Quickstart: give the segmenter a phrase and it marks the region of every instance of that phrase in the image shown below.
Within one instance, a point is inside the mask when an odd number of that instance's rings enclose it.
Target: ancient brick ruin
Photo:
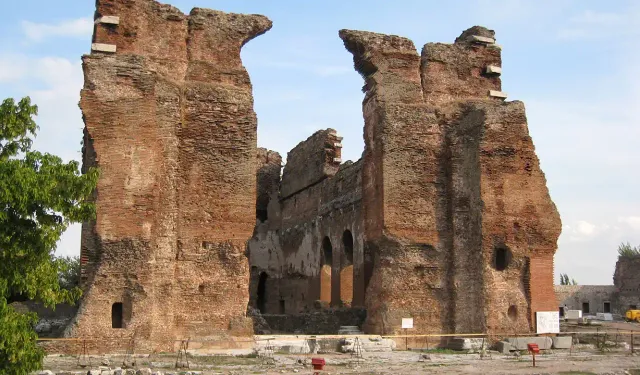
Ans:
[[[501,56],[492,31],[478,26],[465,31],[453,44],[428,43],[419,56],[412,41],[402,37],[343,29],[339,34],[365,82],[363,103],[365,148],[362,160],[343,163],[341,138],[334,129],[319,130],[288,153],[282,176],[282,158],[275,152],[257,148],[256,122],[249,78],[240,60],[240,49],[246,42],[271,28],[271,22],[263,16],[231,14],[196,8],[187,16],[176,9],[150,0],[98,0],[92,54],[84,57],[85,84],[81,103],[85,121],[84,166],[99,166],[101,175],[95,196],[98,214],[95,222],[84,224],[82,239],[82,275],[86,293],[71,335],[120,339],[134,335],[150,349],[170,346],[175,339],[246,336],[252,334],[247,304],[270,314],[290,314],[334,308],[366,308],[366,333],[399,333],[401,318],[414,317],[414,333],[524,332],[535,328],[535,312],[558,310],[553,287],[553,258],[561,226],[527,128],[523,103],[506,101],[501,89]]]
[[[187,16],[176,8],[149,0],[98,0],[92,53],[83,57],[85,80],[80,103],[85,121],[84,166],[99,166],[101,176],[96,191],[97,219],[83,226],[81,257],[85,295],[72,334],[81,337],[123,339],[134,335],[140,343],[149,343],[150,349],[172,347],[176,337],[245,336],[252,333],[251,320],[245,316],[248,300],[249,267],[244,245],[255,227],[255,169],[257,126],[249,77],[240,60],[240,49],[248,41],[270,29],[272,23],[265,16],[232,14],[196,8]]]

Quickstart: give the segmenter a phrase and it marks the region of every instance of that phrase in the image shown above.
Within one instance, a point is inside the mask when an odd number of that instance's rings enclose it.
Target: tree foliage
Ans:
[[[75,288],[79,287],[80,277],[80,263],[79,256],[73,256],[71,257],[67,256],[65,257],[57,257],[55,261],[58,263],[58,280],[61,288],[67,290],[72,290]]]
[[[571,280],[567,274],[562,274],[561,272],[560,277],[560,285],[578,285],[576,281],[572,277]]]
[[[631,258],[640,257],[640,246],[633,246],[628,242],[626,243],[622,243],[618,246],[618,250],[619,258]]]
[[[64,288],[59,281],[59,274],[64,274],[64,262],[54,260],[56,243],[69,224],[89,220],[95,216],[94,207],[89,199],[97,181],[97,170],[91,170],[82,176],[79,170],[79,164],[74,161],[65,163],[57,156],[30,150],[38,128],[33,118],[37,113],[37,106],[32,105],[28,96],[17,103],[12,99],[5,99],[0,106],[0,373],[10,375],[26,374],[39,368],[44,354],[36,345],[37,336],[33,328],[37,318],[34,314],[19,314],[6,301],[12,294],[43,302],[48,308],[62,302],[73,303],[81,296],[78,287]]]

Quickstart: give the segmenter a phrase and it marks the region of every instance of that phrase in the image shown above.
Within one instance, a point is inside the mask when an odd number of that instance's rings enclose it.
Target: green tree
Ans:
[[[23,375],[40,368],[44,354],[36,344],[37,336],[33,328],[37,318],[34,314],[19,314],[8,303],[8,298],[13,295],[40,301],[50,308],[61,302],[75,303],[80,295],[79,288],[63,289],[59,282],[60,262],[53,260],[56,243],[69,224],[89,220],[95,216],[94,206],[89,199],[97,181],[97,170],[91,170],[82,176],[77,162],[64,163],[59,157],[31,150],[32,143],[38,128],[33,118],[37,113],[37,108],[27,96],[17,103],[12,99],[5,99],[0,106],[0,373],[8,375]]]
[[[572,277],[571,280],[567,274],[562,274],[561,272],[560,277],[560,285],[578,285],[576,281]]]
[[[622,243],[618,246],[618,250],[619,258],[629,258],[640,257],[640,246],[633,246],[628,242],[626,243]]]
[[[58,263],[58,278],[60,285],[61,289],[72,290],[79,286],[80,278],[80,272],[81,270],[80,265],[79,256],[67,257],[57,257],[55,261]]]

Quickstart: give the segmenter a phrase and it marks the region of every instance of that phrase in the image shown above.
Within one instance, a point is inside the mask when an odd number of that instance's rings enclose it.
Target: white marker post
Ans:
[[[405,331],[405,350],[408,350],[408,339],[407,334],[408,336],[407,330],[409,329],[413,329],[413,318],[402,318],[402,329],[406,330]]]

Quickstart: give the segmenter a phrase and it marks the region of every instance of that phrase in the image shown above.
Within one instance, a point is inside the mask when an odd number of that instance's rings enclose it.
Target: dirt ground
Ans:
[[[313,356],[323,358],[327,361],[323,374],[422,374],[426,373],[441,374],[633,374],[640,375],[640,356],[623,353],[598,354],[582,352],[577,353],[557,352],[537,356],[535,369],[532,364],[530,355],[515,356],[491,353],[490,357],[480,358],[479,354],[420,353],[400,351],[389,353],[365,353],[362,359],[357,359],[348,354],[317,354]],[[303,355],[274,355],[273,360],[266,360],[261,358],[222,356],[194,356],[189,358],[190,369],[175,369],[176,355],[163,354],[152,357],[144,356],[136,358],[136,368],[150,368],[155,372],[161,372],[166,375],[189,371],[199,371],[202,375],[225,374],[313,374],[310,364],[311,356]],[[92,366],[82,368],[77,365],[79,358],[70,356],[48,356],[45,361],[45,368],[54,372],[67,371],[79,374],[86,374],[88,369],[98,369],[105,357],[96,357],[90,358]],[[113,369],[122,363],[123,357],[109,357],[109,366]]]
[[[149,368],[158,375],[183,374],[187,371],[205,375],[221,374],[230,375],[259,374],[313,374],[311,358],[324,358],[327,364],[321,374],[365,374],[370,375],[385,374],[408,375],[429,373],[434,374],[625,374],[640,375],[640,333],[636,339],[635,353],[631,353],[628,336],[617,332],[640,330],[640,323],[607,322],[598,327],[562,324],[562,332],[579,332],[573,335],[577,343],[572,350],[547,350],[536,357],[536,367],[532,367],[532,357],[525,352],[506,354],[491,351],[481,358],[480,354],[438,349],[425,352],[399,350],[385,353],[364,353],[360,359],[348,354],[287,354],[277,353],[267,359],[250,355],[188,355],[189,368],[176,368],[177,353],[165,353],[150,355],[137,355],[126,360],[135,359],[135,369]],[[59,373],[85,375],[89,369],[98,369],[101,365],[113,369],[122,366],[126,357],[117,355],[83,357],[64,355],[50,355],[45,358],[44,369]],[[594,343],[605,340],[615,345],[599,350]],[[600,335],[592,335],[597,330]]]

